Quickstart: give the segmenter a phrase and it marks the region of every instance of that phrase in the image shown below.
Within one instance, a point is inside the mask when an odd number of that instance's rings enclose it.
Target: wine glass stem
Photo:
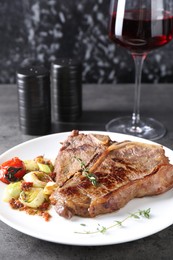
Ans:
[[[134,105],[132,117],[132,127],[134,131],[139,127],[140,119],[140,101],[141,83],[141,79],[142,73],[143,63],[145,59],[146,55],[133,55],[133,57],[135,65],[135,86],[134,101]]]

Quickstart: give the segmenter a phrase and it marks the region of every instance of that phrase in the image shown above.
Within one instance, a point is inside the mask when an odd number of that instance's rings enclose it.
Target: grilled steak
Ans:
[[[159,145],[147,144],[136,142],[113,143],[110,140],[103,144],[96,142],[96,149],[91,145],[95,145],[95,143],[90,135],[86,135],[77,133],[74,135],[68,138],[58,156],[56,162],[58,166],[56,165],[57,174],[57,183],[60,179],[62,185],[52,194],[51,199],[58,214],[66,218],[70,218],[74,215],[85,217],[94,217],[97,215],[112,212],[119,209],[129,202],[133,198],[160,194],[168,190],[173,187],[173,167],[164,153],[164,149]],[[94,174],[98,184],[94,186],[91,181],[81,169],[81,166],[78,160],[72,159],[72,153],[68,158],[67,154],[71,148],[75,152],[75,156],[84,160],[90,173]],[[93,140],[87,144],[87,149],[82,150],[81,146],[85,146],[84,139],[88,140],[88,138]],[[62,156],[64,155],[66,159],[70,158],[70,165],[66,161],[65,169],[63,163]],[[102,139],[106,139],[105,135]],[[73,140],[77,137],[77,141]],[[63,174],[65,175],[65,179],[63,178]],[[75,167],[72,166],[74,162]],[[80,140],[82,140],[80,146]]]

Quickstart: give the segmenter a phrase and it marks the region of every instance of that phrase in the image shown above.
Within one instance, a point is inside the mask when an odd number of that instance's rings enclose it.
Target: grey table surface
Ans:
[[[103,259],[107,260],[116,259],[173,259],[173,225],[151,236],[134,241],[125,243],[106,246],[98,246],[94,247],[88,246],[73,246],[53,243],[45,241],[23,234],[0,221],[0,259],[43,259],[56,259],[64,260],[68,259],[73,260],[84,259]],[[83,114],[81,119],[75,123],[57,123],[53,128],[51,132],[71,131],[72,129],[87,130],[105,130],[105,124],[111,119],[118,116],[131,114],[133,103],[133,85],[91,85],[83,85]],[[165,136],[157,142],[173,149],[173,85],[169,84],[161,84],[157,85],[142,85],[141,111],[141,115],[153,117],[161,121],[167,127],[167,132]],[[22,134],[19,129],[18,117],[17,92],[15,85],[0,85],[0,154],[14,146],[28,140],[37,137]]]

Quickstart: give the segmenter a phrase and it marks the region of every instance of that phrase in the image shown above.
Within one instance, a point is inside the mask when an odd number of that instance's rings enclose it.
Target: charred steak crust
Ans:
[[[56,160],[56,166],[57,182],[61,184],[51,196],[51,200],[58,214],[66,218],[70,218],[74,215],[85,217],[94,217],[98,215],[112,212],[121,208],[134,198],[160,194],[172,188],[173,186],[173,165],[170,164],[168,159],[165,155],[164,149],[159,145],[147,144],[143,143],[126,141],[121,143],[113,142],[105,136],[100,137],[89,134],[88,135],[75,132],[64,142]],[[86,176],[84,176],[80,170],[81,165],[74,159],[74,155],[82,159],[89,168],[89,170],[97,177],[98,185],[95,187]],[[65,158],[67,160],[64,167]]]

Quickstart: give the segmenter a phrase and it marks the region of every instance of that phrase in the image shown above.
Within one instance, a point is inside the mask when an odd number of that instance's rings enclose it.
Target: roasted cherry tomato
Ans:
[[[21,180],[23,176],[24,176],[26,172],[26,168],[25,167],[24,162],[17,157],[15,157],[5,162],[0,165],[0,180],[5,183],[8,184],[11,182],[15,182]]]

